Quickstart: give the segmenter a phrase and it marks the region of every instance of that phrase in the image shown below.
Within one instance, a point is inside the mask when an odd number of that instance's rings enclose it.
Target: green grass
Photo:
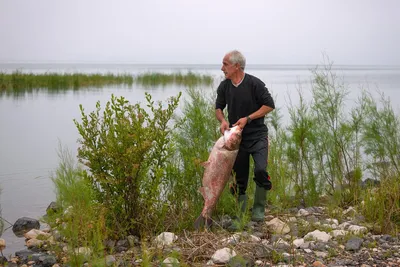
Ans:
[[[146,87],[160,86],[165,86],[171,84],[175,84],[184,86],[207,85],[212,85],[213,81],[212,76],[206,75],[197,74],[189,71],[189,72],[185,74],[179,73],[166,74],[160,73],[151,73],[151,72],[138,75],[135,78],[135,82]]]

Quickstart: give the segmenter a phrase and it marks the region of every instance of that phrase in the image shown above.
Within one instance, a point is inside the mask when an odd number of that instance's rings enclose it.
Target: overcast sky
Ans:
[[[226,0],[29,0],[0,0],[0,62],[113,62],[179,64],[220,64],[225,53],[233,49],[238,49],[246,55],[248,64],[320,64],[324,53],[336,64],[400,65],[400,0],[248,0],[244,1]]]

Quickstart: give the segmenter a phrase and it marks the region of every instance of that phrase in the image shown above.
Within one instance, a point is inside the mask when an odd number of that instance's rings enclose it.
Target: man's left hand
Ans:
[[[234,126],[238,126],[242,129],[246,126],[247,122],[247,118],[245,117],[240,119],[234,124],[232,125]]]

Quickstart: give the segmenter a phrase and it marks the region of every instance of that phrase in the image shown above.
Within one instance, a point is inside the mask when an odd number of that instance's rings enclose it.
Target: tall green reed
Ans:
[[[85,177],[87,173],[75,164],[71,155],[67,150],[60,148],[59,151],[60,163],[55,173],[52,177],[56,190],[57,202],[61,209],[55,213],[50,213],[47,219],[48,223],[56,230],[60,232],[62,237],[68,240],[68,249],[66,253],[69,263],[73,266],[80,266],[87,261],[91,262],[104,257],[104,247],[103,242],[108,236],[109,231],[106,226],[105,220],[105,216],[107,209],[96,200],[95,193]],[[81,252],[84,247],[85,253]]]
[[[188,87],[192,87],[200,85],[210,86],[213,82],[213,77],[209,75],[198,74],[190,71],[185,74],[179,73],[181,72],[168,74],[162,73],[152,72],[140,74],[135,77],[135,82],[146,87],[165,86],[170,84],[174,84]]]

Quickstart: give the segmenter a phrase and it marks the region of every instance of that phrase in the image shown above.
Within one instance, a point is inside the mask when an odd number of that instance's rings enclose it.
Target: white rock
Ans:
[[[297,214],[297,216],[306,216],[310,215],[310,212],[304,209],[300,209]]]
[[[270,243],[268,239],[262,239],[261,243],[265,246],[269,244]]]
[[[33,247],[37,248],[42,247],[44,243],[44,241],[36,239],[28,239],[30,240],[26,241],[26,246],[29,248],[35,248]]]
[[[345,230],[347,230],[349,226],[353,225],[352,224],[348,222],[345,222],[341,224],[338,226],[338,229]]]
[[[267,227],[274,233],[277,234],[281,234],[283,235],[289,233],[291,229],[290,228],[288,224],[282,221],[278,218],[275,218],[270,221],[266,223]]]
[[[309,239],[316,240],[320,241],[325,242],[329,241],[331,238],[331,236],[325,232],[322,232],[318,230],[316,230],[314,231],[309,233],[304,236],[304,239],[307,240]]]
[[[233,249],[227,248],[217,250],[212,256],[211,259],[215,264],[224,264],[229,262],[229,260],[237,255],[235,251]]]
[[[299,248],[303,243],[304,245],[304,239],[302,238],[300,239],[296,239],[293,241],[293,245],[297,248]]]
[[[237,234],[237,233],[229,237],[225,238],[221,240],[222,244],[227,245],[235,245],[239,243],[240,242],[240,238],[241,238],[240,234]]]
[[[339,223],[337,219],[332,219],[330,218],[326,220],[328,223],[335,225],[339,225]]]
[[[348,229],[348,231],[352,232],[354,234],[362,234],[368,232],[368,229],[367,228],[363,226],[351,225]]]
[[[343,215],[353,216],[357,213],[355,209],[353,207],[349,207],[348,209],[343,212]]]
[[[178,239],[178,238],[174,233],[170,232],[163,232],[155,238],[156,245],[157,244],[163,246],[168,246],[172,244],[172,243]]]
[[[344,230],[334,230],[330,233],[332,237],[344,236],[348,234],[348,231]]]
[[[255,263],[256,266],[262,266],[263,264],[264,263],[260,260],[256,260]]]
[[[315,255],[318,257],[325,258],[329,255],[327,254],[329,253],[320,251],[315,251]]]
[[[50,234],[45,232],[37,229],[32,229],[23,235],[27,239],[37,239],[39,236],[39,239],[47,239],[52,235]]]
[[[258,237],[253,235],[250,235],[250,238],[251,242],[261,242],[261,238]]]
[[[290,244],[288,242],[281,238],[279,238],[275,243],[276,245],[281,244],[285,246],[290,247]]]
[[[171,257],[166,258],[163,262],[163,265],[161,265],[167,267],[171,267],[178,266],[179,265],[179,261],[175,258]]]
[[[312,253],[312,250],[310,249],[305,249],[303,250],[307,253]]]

